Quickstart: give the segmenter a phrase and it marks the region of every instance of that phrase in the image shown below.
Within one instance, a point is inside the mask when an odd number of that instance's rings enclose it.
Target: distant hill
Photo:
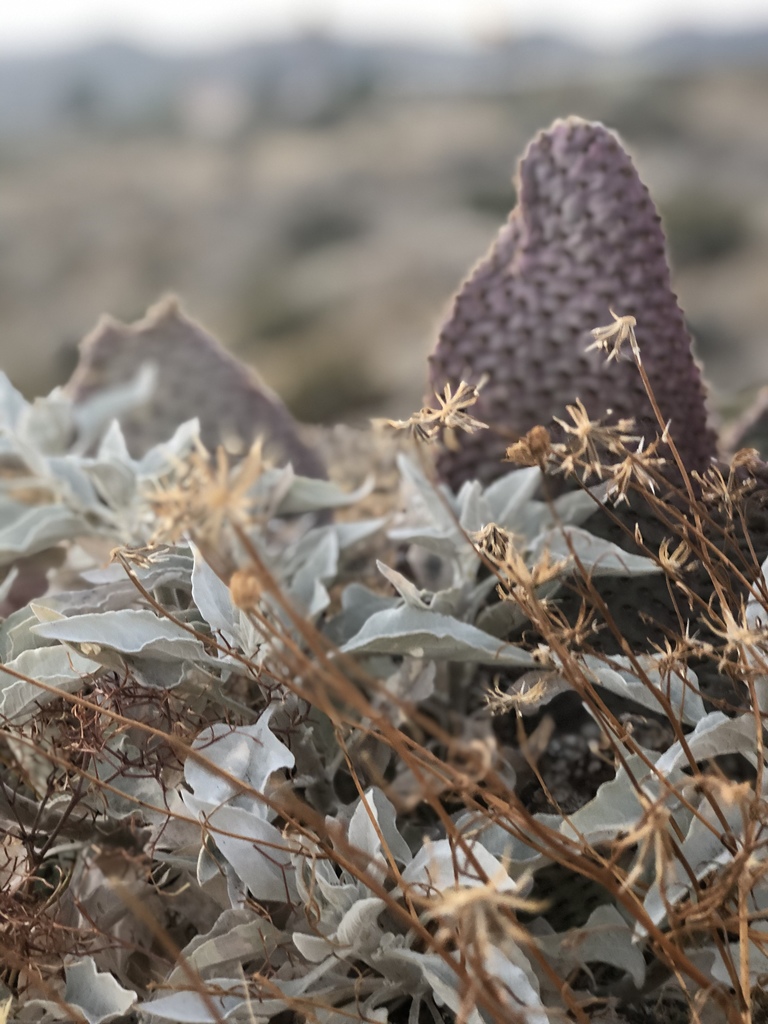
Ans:
[[[493,94],[621,73],[634,76],[768,63],[768,28],[720,35],[689,31],[668,34],[625,50],[604,52],[553,34],[504,39],[481,47],[454,49],[418,45],[368,44],[343,41],[319,34],[253,43],[206,53],[174,55],[146,50],[122,42],[106,42],[72,50],[40,55],[0,55],[0,137],[33,138],[65,128],[167,127],[188,91],[208,82],[238,91],[248,105],[279,118],[312,118],[341,96],[375,92],[422,94]]]

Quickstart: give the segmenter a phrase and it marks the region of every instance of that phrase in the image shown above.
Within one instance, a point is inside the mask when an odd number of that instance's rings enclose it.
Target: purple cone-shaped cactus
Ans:
[[[626,357],[607,363],[604,351],[586,351],[592,329],[612,322],[611,312],[637,317],[636,332],[644,365],[663,416],[671,421],[676,444],[687,469],[705,470],[716,451],[715,435],[707,424],[704,389],[680,308],[672,291],[660,219],[647,190],[616,136],[602,125],[571,118],[559,121],[531,143],[519,167],[518,203],[491,250],[462,287],[430,361],[430,383],[435,392],[463,379],[476,384],[485,373],[489,378],[472,413],[492,428],[471,436],[461,435],[457,450],[444,450],[439,457],[439,474],[454,487],[471,477],[488,482],[507,469],[501,462],[506,447],[536,424],[550,425],[553,416],[564,416],[565,406],[580,397],[593,419],[613,420],[631,416],[649,443],[660,431],[635,364]]]
[[[244,452],[258,435],[264,437],[266,454],[280,462],[291,461],[297,473],[318,477],[326,476],[322,459],[301,440],[296,422],[280,399],[251,370],[233,357],[203,328],[184,315],[175,299],[167,298],[151,309],[143,320],[129,326],[105,316],[81,345],[80,361],[65,390],[76,401],[82,401],[99,391],[128,381],[142,364],[152,364],[156,374],[153,393],[148,403],[121,418],[121,424],[130,453],[138,457],[155,444],[168,439],[179,424],[195,416],[199,418],[201,440],[211,452],[222,442],[232,451]]]

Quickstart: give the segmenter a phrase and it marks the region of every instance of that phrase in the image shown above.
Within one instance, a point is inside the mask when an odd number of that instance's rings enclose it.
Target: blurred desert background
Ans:
[[[406,414],[423,402],[426,356],[455,289],[489,244],[516,200],[511,175],[529,137],[556,117],[572,113],[601,120],[621,133],[663,214],[671,247],[675,285],[721,409],[734,410],[768,377],[768,30],[664,33],[636,44],[594,46],[553,34],[521,37],[498,33],[465,46],[444,43],[356,42],[318,29],[186,54],[121,42],[95,42],[42,53],[0,54],[0,365],[26,394],[42,393],[67,379],[76,361],[77,344],[105,311],[130,322],[167,291],[179,294],[186,309],[264,376],[302,420],[324,422]]]

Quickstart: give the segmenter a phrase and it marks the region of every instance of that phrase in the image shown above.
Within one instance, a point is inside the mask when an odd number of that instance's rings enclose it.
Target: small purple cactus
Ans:
[[[631,416],[648,442],[660,432],[635,364],[625,358],[607,363],[603,352],[586,352],[592,329],[611,322],[611,312],[637,317],[637,336],[645,368],[664,418],[670,419],[676,444],[687,469],[704,471],[716,452],[716,436],[707,423],[704,388],[681,311],[672,291],[660,218],[629,157],[614,134],[601,125],[573,118],[558,121],[531,143],[519,167],[518,204],[491,249],[460,290],[430,360],[430,385],[436,392],[463,379],[476,384],[485,373],[489,378],[472,413],[491,426],[491,430],[459,438],[457,450],[442,450],[437,464],[440,475],[455,488],[471,477],[487,482],[504,472],[504,448],[537,424],[550,425],[554,416],[563,416],[567,404],[580,397],[591,418],[611,421]]]
[[[308,476],[325,477],[323,460],[300,439],[297,424],[281,400],[247,367],[234,358],[210,334],[182,312],[176,299],[166,298],[150,309],[144,319],[130,326],[105,316],[82,344],[79,364],[64,390],[76,401],[81,401],[98,391],[127,381],[143,363],[152,363],[157,375],[153,394],[147,405],[121,418],[121,424],[131,455],[140,456],[153,445],[169,438],[178,425],[193,416],[199,417],[201,440],[210,451],[226,441],[232,450],[246,451],[257,436],[264,436],[266,453],[280,462],[291,461],[296,472]]]

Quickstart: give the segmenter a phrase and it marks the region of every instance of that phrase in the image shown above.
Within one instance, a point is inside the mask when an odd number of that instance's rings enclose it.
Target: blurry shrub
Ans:
[[[713,358],[723,351],[729,341],[729,334],[724,324],[718,319],[711,317],[702,317],[693,321],[686,317],[687,326],[694,342],[694,348],[697,358],[707,360]]]
[[[496,183],[490,183],[485,184],[479,183],[469,188],[463,196],[464,205],[476,212],[486,215],[495,220],[505,220],[516,204],[516,191],[510,181],[504,189]]]
[[[320,310],[302,305],[284,296],[276,295],[266,304],[249,303],[249,308],[243,316],[244,326],[241,334],[248,343],[255,337],[265,341],[277,340],[301,332],[314,322]]]
[[[236,292],[234,302],[237,312],[237,325],[234,342],[236,348],[247,352],[257,339],[260,344],[282,343],[310,327],[324,311],[324,305],[317,301],[311,302],[287,286],[284,275],[285,263],[280,264],[279,272],[268,272],[259,261],[252,265],[247,265],[247,269]]]
[[[289,124],[306,128],[324,130],[335,127],[358,114],[376,97],[378,90],[377,76],[370,69],[362,68],[355,70],[341,68],[332,54],[317,53],[311,56],[288,58],[283,68],[277,67],[259,86],[254,98],[262,124],[284,125]]]
[[[481,160],[474,154],[464,152],[454,157],[449,170],[457,191],[457,200],[464,207],[489,218],[495,222],[504,221],[517,203],[516,190],[510,172],[514,165],[504,150],[490,159]]]
[[[634,81],[630,92],[615,97],[608,110],[603,115],[605,122],[612,125],[631,142],[668,142],[678,140],[685,134],[685,121],[677,103],[683,82],[676,80],[656,79],[648,82]]]
[[[749,239],[749,228],[746,211],[730,200],[713,194],[702,192],[679,194],[660,207],[673,263],[678,267],[703,264],[716,261],[743,247]]]
[[[353,362],[345,355],[331,356],[322,361],[318,360],[311,373],[297,378],[294,389],[285,393],[286,404],[299,419],[311,423],[327,423],[332,424],[353,419],[355,415],[369,412],[371,408],[381,405],[390,397],[387,388],[371,377],[369,368],[359,362]]]
[[[286,243],[293,254],[309,252],[326,246],[357,239],[365,235],[368,229],[368,224],[364,217],[352,210],[336,204],[310,206],[299,213],[286,227]]]
[[[361,71],[354,79],[335,91],[324,104],[320,104],[314,112],[302,119],[306,127],[324,129],[336,126],[359,113],[377,95],[378,85],[375,75]]]

